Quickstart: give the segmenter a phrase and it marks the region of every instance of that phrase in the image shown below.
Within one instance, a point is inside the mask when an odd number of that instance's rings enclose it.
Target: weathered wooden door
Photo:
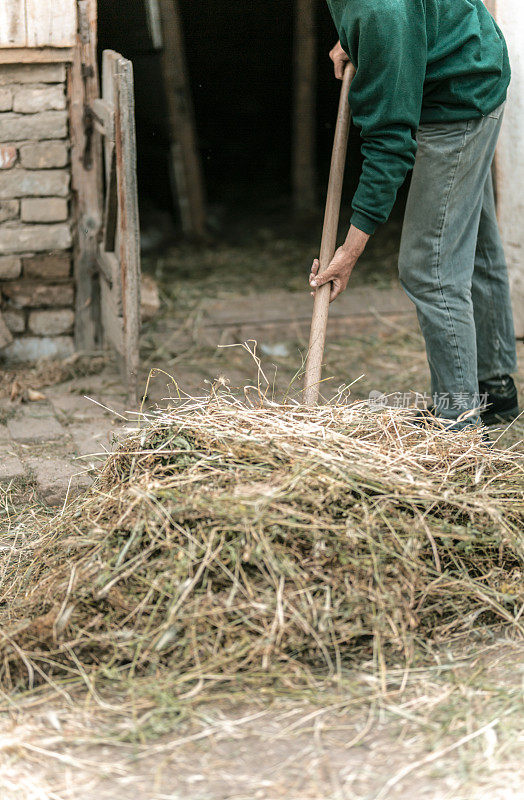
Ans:
[[[102,98],[94,100],[91,105],[94,127],[103,135],[104,147],[105,191],[102,234],[97,257],[100,275],[101,320],[104,338],[117,352],[123,376],[126,381],[130,400],[135,401],[137,394],[137,377],[139,361],[140,309],[140,240],[137,183],[133,74],[132,63],[116,52],[108,50],[103,52],[102,71]]]
[[[0,0],[0,48],[24,48],[39,47],[68,48],[75,45],[77,25],[76,0]],[[39,60],[35,54],[35,61]]]

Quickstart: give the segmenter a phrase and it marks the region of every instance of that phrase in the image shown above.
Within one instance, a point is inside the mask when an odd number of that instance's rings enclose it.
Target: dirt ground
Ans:
[[[255,694],[240,708],[221,696],[213,706],[196,707],[190,718],[163,705],[162,693],[154,694],[149,708],[124,708],[117,697],[90,695],[0,699],[0,798],[7,800],[117,800],[128,798],[148,800],[374,800],[403,797],[407,800],[512,800],[524,799],[524,644],[503,638],[500,629],[482,629],[474,639],[434,653],[433,659],[408,673],[393,669],[381,676],[370,662],[354,672],[355,696],[319,707],[302,698],[269,699]],[[246,338],[256,339],[271,393],[298,397],[302,359],[308,345],[304,325],[266,324],[269,292],[283,292],[290,307],[311,308],[305,280],[315,251],[312,236],[304,240],[282,233],[277,239],[269,227],[246,239],[204,247],[185,245],[168,249],[161,257],[147,257],[145,267],[160,283],[162,303],[161,315],[145,326],[142,341],[142,386],[148,385],[146,404],[164,403],[179,390],[198,393],[218,378],[237,386],[257,383],[257,364],[244,346],[216,348],[218,327],[210,328],[210,309],[238,308],[244,298],[254,296],[260,310]],[[330,336],[326,352],[326,396],[332,396],[340,385],[351,383],[354,398],[365,399],[372,390],[388,393],[426,392],[429,380],[423,344],[412,310],[390,316],[372,312],[343,319]],[[121,383],[110,359],[100,358],[93,373],[58,373],[55,385],[49,385],[49,370],[20,373],[17,380],[48,397],[74,397],[69,407],[77,410],[84,394],[111,405],[117,413],[126,408]],[[394,265],[398,231],[392,230],[375,244],[352,283],[372,294],[396,289]],[[522,448],[523,420],[490,434],[498,446]],[[9,503],[38,503],[36,488],[11,487],[11,502],[4,495],[1,523]],[[73,441],[80,422],[74,411],[59,418]],[[223,345],[233,344],[236,328],[229,320],[218,337]],[[524,397],[524,344],[519,344],[519,389]]]
[[[156,707],[157,723],[146,735],[143,717],[151,711],[134,716],[128,708],[119,708],[117,698],[92,699],[80,704],[62,699],[32,701],[3,713],[0,723],[0,797],[72,800],[166,800],[366,800],[393,798],[440,800],[520,800],[524,795],[523,745],[523,645],[502,640],[492,630],[489,644],[484,636],[437,655],[433,667],[416,669],[411,675],[391,669],[384,694],[372,664],[362,664],[352,677],[356,687],[366,688],[367,701],[344,697],[323,707],[309,705],[306,699],[268,701],[259,696],[248,699],[243,706],[232,706],[224,697],[212,706],[197,707],[191,721],[170,720],[165,708]]]

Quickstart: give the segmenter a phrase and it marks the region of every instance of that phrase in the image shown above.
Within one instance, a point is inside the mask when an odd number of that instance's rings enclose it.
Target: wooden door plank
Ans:
[[[102,177],[101,144],[98,134],[86,127],[86,109],[99,94],[97,59],[97,0],[80,0],[79,7],[81,15],[79,36],[74,51],[74,59],[69,75],[68,95],[70,106],[70,120],[72,147],[72,183],[76,229],[74,255],[76,290],[76,302],[75,344],[78,350],[90,350],[99,345],[100,337],[100,312],[99,293],[96,276],[97,264],[98,239],[102,221]]]
[[[70,47],[74,45],[76,40],[77,25],[76,0],[26,0],[27,38],[27,46],[34,47],[52,46],[57,47]]]
[[[104,50],[102,57],[102,98],[105,105],[112,111],[113,121],[113,138],[114,140],[115,92],[115,78],[119,58],[119,54],[111,50]],[[104,136],[104,162],[105,166],[106,186],[109,183],[112,166],[112,160],[114,153],[114,149],[113,140]]]
[[[140,319],[140,238],[137,177],[137,162],[134,95],[133,68],[131,62],[123,58],[118,61],[118,70],[115,76],[115,142],[119,208],[119,248],[124,330],[123,335],[124,358],[129,398],[129,402],[136,402],[138,385]]]
[[[137,398],[140,321],[140,242],[136,164],[137,160],[136,146],[133,73],[132,64],[116,52],[108,50],[102,56],[102,99],[91,106],[104,139],[105,200],[102,242],[98,251],[102,326],[105,339],[116,351],[123,378],[127,385],[129,401],[134,404]]]
[[[104,137],[105,190],[106,194],[105,202],[103,239],[105,250],[110,252],[114,251],[118,260],[120,256],[120,250],[118,195],[118,182],[116,162],[116,109],[117,97],[116,80],[119,62],[123,56],[112,50],[104,50],[102,57],[102,95],[103,101],[112,112],[113,122],[113,138]],[[123,313],[122,284],[119,271],[114,275],[112,285],[114,308],[120,317]],[[125,366],[121,364],[122,375],[125,373]]]
[[[103,276],[111,288],[112,288],[115,278],[119,273],[119,266],[117,258],[114,253],[105,251],[101,245],[98,252],[98,265]]]
[[[111,106],[101,98],[96,98],[91,104],[91,111],[94,117],[95,126],[100,134],[107,138],[109,142],[114,142],[114,108]]]
[[[105,339],[116,351],[122,358],[124,351],[123,338],[123,319],[118,315],[114,300],[114,295],[110,285],[102,275],[100,282],[101,306],[101,316]],[[121,357],[120,362],[123,362]]]
[[[26,14],[26,10],[25,6],[26,0],[1,0],[0,5],[0,48],[25,47],[27,43]]]
[[[74,48],[68,47],[59,48],[51,47],[44,47],[38,48],[30,47],[12,47],[0,45],[0,65],[7,64],[62,63],[71,63],[74,59]]]

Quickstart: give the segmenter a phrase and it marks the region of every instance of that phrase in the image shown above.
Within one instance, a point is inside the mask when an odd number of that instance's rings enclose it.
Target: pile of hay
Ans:
[[[223,683],[304,687],[339,676],[358,659],[374,657],[381,663],[409,661],[420,643],[442,642],[480,625],[505,623],[511,631],[523,632],[524,495],[522,457],[513,452],[487,451],[478,432],[449,433],[413,425],[410,410],[376,410],[367,403],[326,405],[312,410],[295,404],[251,406],[224,390],[222,394],[179,402],[176,407],[148,416],[106,462],[91,493],[72,505],[13,553],[4,570],[3,597],[8,600],[0,614],[0,683],[5,688],[83,677],[160,676],[167,669],[181,694]]]

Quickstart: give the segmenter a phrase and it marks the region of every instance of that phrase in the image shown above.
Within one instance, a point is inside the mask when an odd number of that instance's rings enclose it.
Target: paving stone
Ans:
[[[64,394],[56,394],[56,387],[51,387],[50,389],[44,390],[58,418],[66,422],[72,422],[74,425],[73,432],[76,428],[76,422],[85,422],[91,420],[107,420],[113,416],[100,406],[80,395],[72,393]]]
[[[33,143],[20,146],[20,162],[23,167],[29,169],[45,169],[66,167],[69,162],[69,144],[65,141],[48,141],[44,143]]]
[[[65,439],[66,433],[63,427],[56,418],[47,404],[40,406],[34,405],[23,409],[15,418],[8,420],[7,427],[12,440],[19,443],[43,443]]]
[[[101,373],[96,375],[79,377],[72,380],[69,385],[69,390],[80,395],[86,395],[97,401],[108,409],[112,418],[125,424],[125,420],[121,420],[119,414],[125,415],[128,410],[136,411],[136,408],[129,408],[126,397],[126,390],[120,379],[115,380],[114,375],[109,375],[106,373]]]
[[[13,445],[7,425],[2,424],[0,427],[0,483],[4,484],[20,478],[24,476],[25,472],[24,466],[17,455],[14,451]]]
[[[25,470],[23,465],[19,458],[13,453],[5,451],[3,446],[0,459],[0,483],[7,483],[22,478],[25,474]]]
[[[96,422],[91,422],[80,424],[76,424],[70,428],[77,453],[81,456],[96,456],[101,459],[105,459],[105,453],[109,453],[113,451],[114,447],[113,442],[114,437],[122,438],[125,433],[122,427],[111,424],[108,420],[102,421]]]
[[[70,498],[88,488],[92,482],[91,478],[85,474],[82,466],[64,457],[41,457],[27,457],[26,463],[34,475],[37,486],[37,491],[41,500],[51,506],[60,506],[66,498]]]

